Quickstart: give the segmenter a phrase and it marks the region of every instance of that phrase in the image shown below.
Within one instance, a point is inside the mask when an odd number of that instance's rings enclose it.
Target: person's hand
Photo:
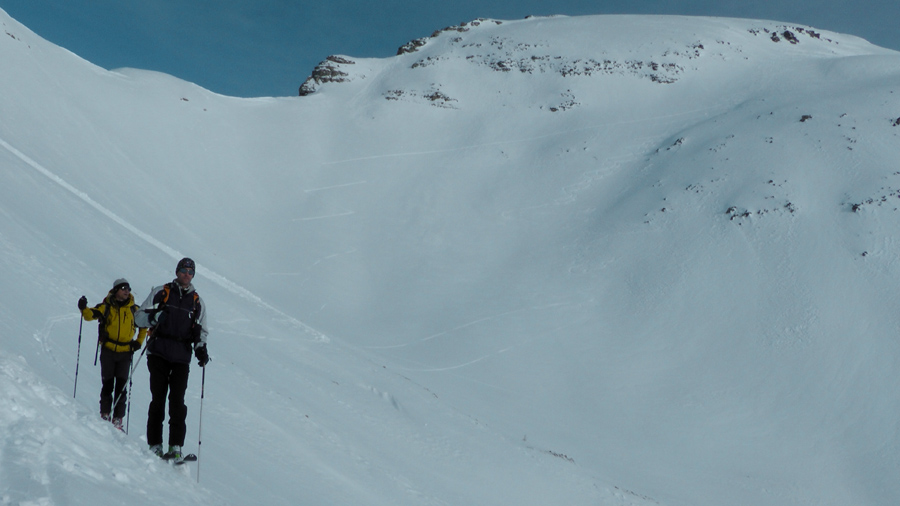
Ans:
[[[136,340],[132,340],[129,344],[131,348],[132,351],[136,351],[140,349],[141,347],[141,343],[140,343]]]
[[[200,345],[195,348],[194,352],[198,361],[198,365],[203,368],[209,361],[209,357],[206,345]]]
[[[151,328],[159,324],[162,314],[165,309],[166,305],[164,302],[160,302],[155,306],[143,311],[148,314],[147,318]]]
[[[84,310],[87,306],[87,300],[85,296],[82,296],[78,301],[77,305],[78,305],[79,310]]]

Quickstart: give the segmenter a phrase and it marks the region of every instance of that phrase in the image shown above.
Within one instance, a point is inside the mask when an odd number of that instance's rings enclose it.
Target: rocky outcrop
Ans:
[[[333,55],[331,55],[315,67],[312,73],[300,87],[299,92],[299,96],[306,96],[315,92],[318,86],[324,83],[335,82],[344,82],[348,80],[349,74],[342,69],[342,66],[355,64],[355,62],[345,57]]]
[[[480,26],[481,24],[489,21],[498,25],[502,24],[502,21],[490,20],[480,18],[470,22],[464,23],[457,26],[452,26],[437,30],[429,37],[415,39],[398,48],[397,55],[399,55],[416,52],[431,39],[435,38],[444,33],[449,32],[458,32],[460,33],[469,31],[471,28]]]
[[[748,29],[754,35],[764,34],[769,35],[770,40],[777,43],[783,40],[793,44],[800,44],[801,41],[797,34],[798,33],[814,39],[822,40],[828,42],[834,42],[830,39],[821,37],[821,34],[811,29],[797,26],[780,25],[772,28],[758,28]]]

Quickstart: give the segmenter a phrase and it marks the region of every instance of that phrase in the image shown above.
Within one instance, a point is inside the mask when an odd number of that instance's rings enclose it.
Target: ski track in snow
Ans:
[[[329,219],[342,217],[349,216],[356,214],[355,211],[348,211],[346,212],[328,215],[300,218],[295,218],[291,221],[298,222],[314,221],[318,220]]]
[[[397,349],[407,347],[415,344],[422,343],[444,336],[448,335],[460,330],[503,317],[528,311],[540,311],[570,305],[569,303],[553,303],[548,305],[533,306],[511,310],[488,316],[483,317],[447,330],[436,333],[414,341],[395,345],[375,346],[363,346],[364,349],[378,350]]]
[[[398,367],[399,370],[403,370],[409,372],[420,372],[425,373],[446,372],[464,368],[502,354],[521,346],[526,346],[541,339],[547,334],[551,335],[560,331],[570,326],[570,324],[565,324],[552,329],[547,333],[538,335],[534,337],[493,351],[464,363],[442,367],[432,368],[420,368]],[[477,381],[475,382],[496,390],[499,386]],[[466,377],[466,381],[475,381],[472,378]]]
[[[481,323],[512,314],[520,313],[535,308],[522,308],[501,313],[494,315],[481,318],[458,326],[411,342],[394,345],[380,346],[366,346],[365,349],[380,350],[397,349],[407,347],[412,345],[429,341]]]
[[[50,338],[53,329],[56,324],[61,322],[75,320],[80,318],[80,314],[66,314],[47,318],[44,327],[38,332],[34,332],[34,337],[40,344],[42,351],[50,357],[53,363],[71,379],[75,379],[69,376],[68,370],[55,355],[53,346],[51,345]],[[82,340],[82,348],[92,348],[93,344],[93,338],[89,337]]]
[[[426,151],[414,151],[380,154],[323,162],[321,166],[327,166],[390,158],[399,158],[442,154],[479,149],[487,147],[526,143],[562,136],[566,136],[581,132],[595,131],[650,122],[659,125],[662,121],[680,125],[685,123],[685,117],[709,118],[711,114],[717,114],[731,109],[736,104],[723,103],[678,113],[621,121],[617,121],[591,125],[574,129],[562,130],[543,135],[511,139]]]
[[[313,268],[317,266],[323,262],[340,256],[352,254],[357,252],[356,248],[348,251],[334,253],[318,259],[309,266],[308,270]],[[278,277],[283,276],[291,276],[293,277],[306,275],[306,272],[271,272],[264,275],[269,276],[274,276]]]
[[[11,145],[3,139],[0,139],[0,146],[18,158],[30,167],[66,190],[111,220],[146,242],[155,247],[176,261],[185,256],[181,253],[142,231],[108,209],[93,199],[89,195],[70,184],[63,179]],[[329,337],[304,323],[276,309],[251,292],[210,269],[203,267],[203,275],[222,288],[277,314],[321,342],[331,342]]]
[[[403,348],[422,343],[445,336],[450,335],[460,330],[511,315],[529,311],[539,311],[569,305],[565,303],[555,303],[542,306],[538,306],[512,310],[481,318],[472,321],[458,326],[411,342],[394,345],[380,346],[365,346],[361,348],[372,350],[393,350]],[[438,372],[446,372],[467,367],[504,353],[520,346],[527,345],[542,338],[544,334],[540,334],[533,338],[500,348],[462,363],[442,367],[422,368],[399,367],[399,369],[411,372],[423,372],[427,373]],[[567,323],[551,330],[551,334],[569,326]]]
[[[364,184],[369,183],[366,181],[359,181],[355,182],[348,183],[335,185],[324,187],[308,189],[304,190],[304,193],[311,193],[346,187]]]

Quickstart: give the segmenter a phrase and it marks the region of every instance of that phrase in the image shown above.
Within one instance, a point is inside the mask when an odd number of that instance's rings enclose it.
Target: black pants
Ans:
[[[128,381],[132,359],[132,352],[115,352],[103,346],[100,356],[102,385],[100,396],[100,409],[101,415],[108,415],[112,412],[113,418],[123,418],[126,412],[126,385]],[[117,399],[115,407],[111,410],[114,399]]]
[[[150,377],[151,402],[149,407],[147,425],[147,441],[149,445],[163,444],[163,423],[165,419],[166,398],[168,395],[169,433],[169,445],[183,446],[186,433],[186,424],[187,408],[184,401],[191,364],[172,363],[157,355],[148,355],[147,361]]]

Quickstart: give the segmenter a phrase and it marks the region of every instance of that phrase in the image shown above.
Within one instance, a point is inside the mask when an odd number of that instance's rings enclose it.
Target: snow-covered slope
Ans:
[[[897,254],[900,55],[853,37],[769,21],[701,18],[609,16],[473,22],[441,30],[385,59],[330,58],[317,68],[300,98],[240,99],[220,96],[169,76],[131,69],[108,72],[50,44],[0,12],[0,165],[0,383],[0,501],[12,504],[259,504],[891,504],[899,498],[896,421]],[[147,457],[141,438],[148,399],[146,370],[137,367],[129,435],[121,436],[96,418],[98,371],[92,367],[94,324],[84,325],[77,395],[72,399],[78,331],[75,301],[83,293],[96,302],[116,277],[127,276],[139,297],[168,278],[182,254],[199,261],[197,285],[210,307],[212,362],[206,370],[200,467],[187,476]],[[194,368],[189,391],[189,444],[199,440],[200,369]]]

